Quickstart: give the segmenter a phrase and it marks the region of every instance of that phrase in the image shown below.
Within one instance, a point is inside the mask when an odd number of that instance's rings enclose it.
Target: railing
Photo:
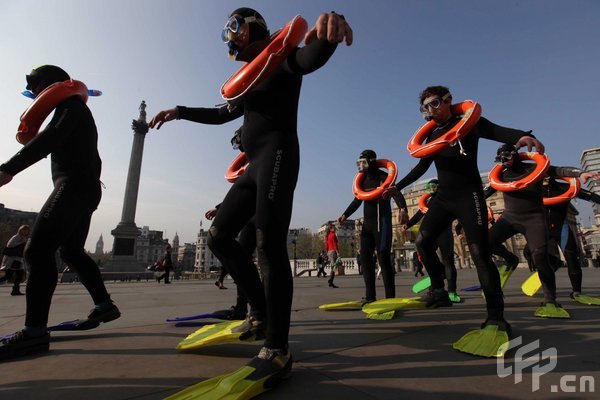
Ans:
[[[295,259],[297,260],[290,259],[290,266],[292,271],[296,277],[305,276],[312,276],[312,272],[317,272],[318,268],[315,260],[311,259]],[[341,275],[359,275],[358,266],[355,258],[342,258],[342,264],[335,273]],[[330,266],[326,266],[326,270],[329,274]]]

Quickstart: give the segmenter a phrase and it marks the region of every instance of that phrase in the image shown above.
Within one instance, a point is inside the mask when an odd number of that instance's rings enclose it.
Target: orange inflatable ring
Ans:
[[[554,197],[543,197],[543,206],[551,206],[561,204],[569,201],[577,196],[581,189],[581,185],[579,179],[574,177],[557,177],[554,179],[559,179],[568,182],[569,186],[565,192],[561,194]]]
[[[536,152],[523,152],[518,154],[521,160],[530,160],[535,162],[536,168],[528,175],[520,180],[509,182],[503,182],[501,179],[501,174],[505,169],[499,164],[494,167],[489,174],[489,180],[490,186],[499,191],[506,192],[517,191],[525,188],[532,184],[537,182],[543,179],[550,165],[550,161],[547,156]]]
[[[419,198],[418,205],[419,209],[424,215],[428,210],[428,203],[432,195],[431,193],[425,193]]]
[[[88,96],[88,88],[84,83],[74,80],[68,80],[63,82],[57,82],[49,86],[36,96],[32,103],[24,112],[21,116],[16,139],[20,143],[25,145],[37,135],[41,125],[51,112],[62,102],[68,98],[77,95],[81,97],[84,102],[87,102]]]
[[[375,167],[380,168],[386,168],[388,172],[388,175],[384,182],[377,188],[369,191],[364,191],[362,188],[362,184],[366,174],[362,172],[357,173],[354,180],[352,189],[354,194],[357,199],[365,201],[375,200],[380,198],[384,191],[386,189],[394,183],[397,177],[397,165],[392,161],[384,159],[375,160]]]
[[[241,97],[258,84],[283,62],[291,52],[294,49],[301,43],[308,29],[307,21],[298,15],[289,22],[277,33],[272,36],[271,41],[263,51],[250,62],[244,65],[231,77],[225,82],[221,88],[221,96],[227,101],[232,101]]]
[[[453,105],[451,110],[453,115],[464,115],[459,122],[447,132],[438,138],[430,142],[423,143],[437,127],[436,121],[429,121],[422,126],[413,136],[408,143],[407,148],[411,156],[418,158],[422,158],[429,157],[444,149],[453,143],[467,135],[478,122],[482,111],[481,106],[477,103],[470,100],[466,100],[463,102]]]
[[[241,152],[232,162],[226,172],[225,177],[226,180],[231,183],[235,182],[245,171],[249,164],[245,153]]]

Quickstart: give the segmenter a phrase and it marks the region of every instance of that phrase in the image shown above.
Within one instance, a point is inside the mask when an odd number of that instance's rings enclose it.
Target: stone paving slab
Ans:
[[[565,269],[557,273],[559,300],[572,316],[571,320],[536,319],[532,314],[542,298],[523,296],[519,286],[530,274],[525,268],[514,273],[505,289],[506,313],[516,336],[522,335],[524,345],[539,339],[539,345],[523,357],[537,357],[540,352],[555,347],[557,354],[557,364],[553,371],[541,376],[539,390],[532,392],[532,366],[524,369],[521,382],[515,384],[515,376],[497,377],[497,360],[473,357],[453,350],[451,344],[468,331],[477,328],[484,318],[483,301],[479,292],[460,292],[465,302],[442,310],[405,310],[389,321],[368,321],[361,311],[326,312],[318,309],[320,304],[361,299],[364,291],[361,276],[336,276],[337,289],[329,288],[326,279],[311,277],[296,277],[290,343],[295,362],[292,376],[275,390],[261,395],[259,399],[467,399],[597,399],[600,391],[600,307],[582,305],[569,299],[570,287]],[[0,400],[53,399],[161,399],[199,381],[237,369],[258,352],[261,342],[213,346],[188,353],[179,353],[174,350],[177,343],[199,326],[179,326],[164,322],[166,318],[204,313],[230,307],[236,298],[232,280],[224,282],[230,290],[217,290],[213,282],[188,280],[166,285],[153,282],[107,283],[108,289],[123,314],[121,318],[88,332],[53,332],[50,353],[0,363]],[[92,305],[85,289],[79,284],[60,284],[55,294],[50,316],[50,324],[86,316]],[[10,286],[0,284],[0,336],[22,328],[25,305],[24,297],[10,297]],[[584,291],[600,298],[600,269],[584,269]],[[411,273],[401,272],[396,277],[398,297],[414,296],[409,289],[416,280]],[[459,270],[459,289],[476,283],[475,270]],[[517,350],[510,351],[504,362],[506,367],[514,368]],[[595,386],[582,391],[579,386],[581,379],[593,379]],[[382,282],[377,281],[379,296],[383,295]],[[560,391],[561,378],[564,388],[575,392]]]

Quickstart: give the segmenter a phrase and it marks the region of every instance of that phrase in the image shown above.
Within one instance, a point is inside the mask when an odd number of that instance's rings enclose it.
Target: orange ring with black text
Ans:
[[[386,168],[388,172],[388,176],[380,186],[370,191],[364,191],[362,188],[362,184],[364,180],[365,174],[364,172],[358,172],[355,177],[352,189],[354,194],[357,199],[365,201],[374,200],[378,199],[388,187],[394,183],[397,177],[397,166],[393,161],[384,159],[375,160],[375,167],[380,168]]]
[[[244,65],[232,76],[225,82],[221,88],[221,96],[227,101],[232,101],[241,97],[258,84],[265,78],[286,59],[289,54],[301,43],[308,29],[307,21],[298,15],[290,21],[278,32],[271,37],[271,41],[264,50],[260,53],[250,62]]]
[[[425,193],[419,198],[418,205],[419,209],[422,213],[426,213],[428,210],[428,203],[432,195],[431,193]]]
[[[20,118],[20,122],[16,136],[16,140],[21,144],[25,145],[37,135],[41,125],[51,112],[62,102],[68,98],[77,95],[81,97],[84,102],[87,102],[88,96],[88,88],[84,83],[74,80],[68,80],[63,82],[57,82],[49,86],[36,96],[32,103],[23,113]]]
[[[569,186],[566,191],[559,195],[552,197],[543,197],[543,206],[551,206],[561,204],[569,201],[577,196],[581,189],[581,185],[579,179],[574,177],[557,177],[554,179],[559,179],[568,182]]]
[[[241,152],[232,162],[226,172],[225,177],[226,180],[231,183],[235,182],[245,171],[249,164],[247,161],[247,157],[245,153]]]
[[[481,106],[477,103],[470,100],[466,100],[460,103],[452,105],[452,115],[463,115],[460,121],[449,130],[438,138],[430,142],[424,143],[425,141],[437,127],[436,122],[432,120],[425,123],[413,136],[407,144],[407,148],[411,156],[418,158],[422,158],[429,157],[444,149],[453,143],[467,135],[478,122],[482,111]]]
[[[520,152],[519,156],[521,160],[527,160],[534,161],[536,165],[535,169],[528,175],[518,180],[510,182],[505,182],[501,180],[501,173],[505,170],[499,163],[489,172],[489,180],[490,186],[499,191],[506,192],[517,191],[525,188],[532,184],[537,182],[544,178],[545,175],[550,166],[550,161],[548,157],[537,152]]]

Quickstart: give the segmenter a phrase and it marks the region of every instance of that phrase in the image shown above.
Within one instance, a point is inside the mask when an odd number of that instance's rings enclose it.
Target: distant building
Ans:
[[[334,224],[336,227],[336,233],[338,240],[343,239],[353,239],[355,235],[356,225],[354,219],[347,219],[340,225],[335,221],[330,220],[320,226],[316,233],[324,238],[330,224]]]
[[[177,231],[172,241],[172,246],[171,244],[172,249],[172,253],[174,256],[178,256],[179,252],[179,237],[177,233]],[[176,260],[174,260],[174,264],[176,265],[177,264]]]
[[[586,228],[583,233],[583,239],[586,255],[594,259],[596,263],[596,267],[600,267],[600,205],[593,203],[592,208],[594,215],[594,226],[590,228]],[[582,152],[581,159],[581,165],[583,169],[589,172],[593,172],[600,173],[600,147],[587,149]],[[588,181],[587,185],[587,189],[600,196],[600,183],[596,181]]]
[[[582,169],[589,172],[593,172],[600,173],[600,147],[589,149],[583,151],[581,157],[581,163]],[[587,189],[594,193],[600,195],[600,182],[596,181],[588,181],[587,185]],[[593,203],[592,208],[594,213],[595,225],[600,228],[600,205]]]
[[[96,256],[100,256],[104,254],[104,250],[103,249],[104,245],[103,238],[102,234],[101,234],[96,244],[95,254]]]
[[[163,232],[161,231],[150,230],[148,226],[145,226],[140,229],[140,234],[136,239],[135,247],[136,249],[136,260],[146,265],[150,265],[160,259],[164,254],[168,240],[163,238]]]
[[[196,251],[196,243],[184,243],[184,246],[178,246],[178,252],[173,254],[177,254],[177,260],[178,268],[182,271],[194,271],[195,267]]]
[[[14,234],[21,225],[28,225],[32,227],[38,215],[38,212],[29,212],[13,209],[6,208],[4,204],[0,203],[0,223],[7,225],[12,233]]]
[[[197,235],[196,248],[194,270],[196,272],[207,272],[211,270],[215,270],[221,267],[221,263],[216,257],[210,250],[207,245],[208,231],[206,231],[202,227]]]

